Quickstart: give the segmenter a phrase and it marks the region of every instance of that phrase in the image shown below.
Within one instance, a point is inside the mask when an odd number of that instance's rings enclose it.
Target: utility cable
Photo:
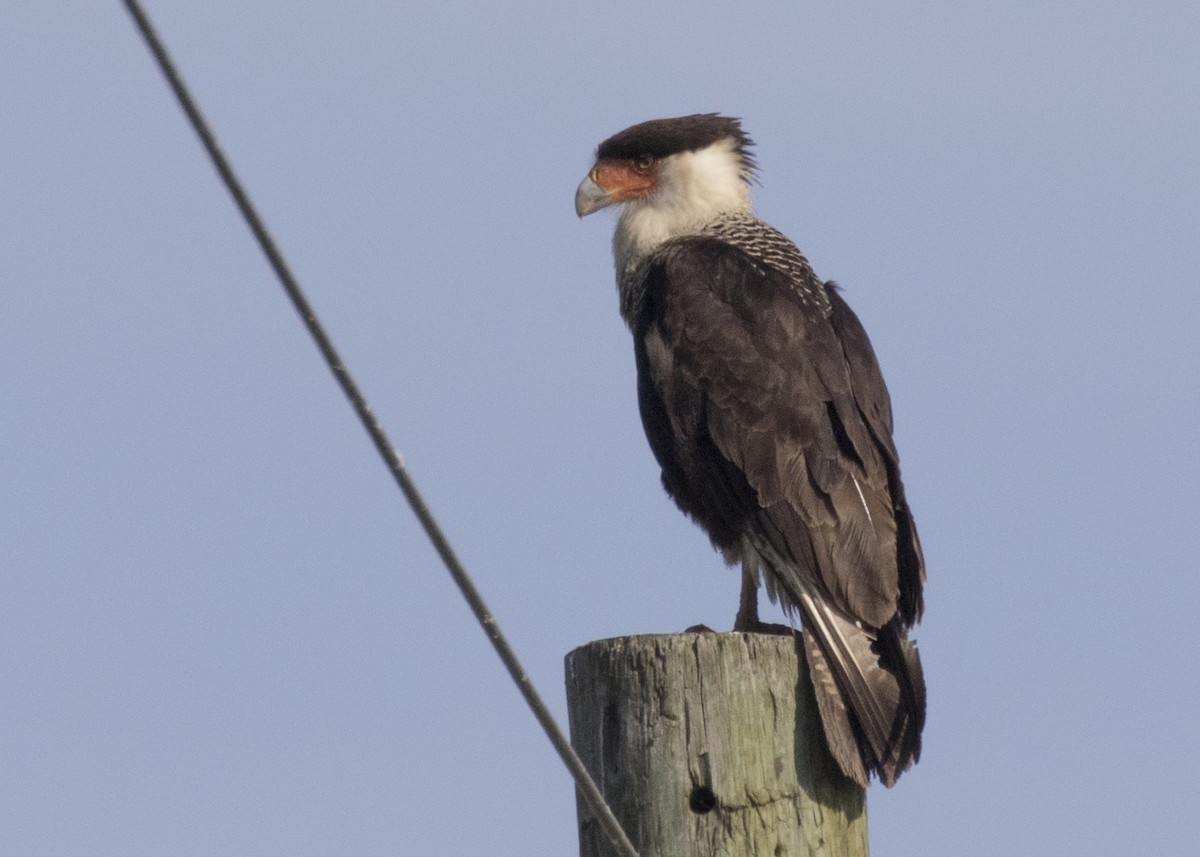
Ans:
[[[225,155],[152,24],[138,0],[122,0],[225,185],[329,367],[450,574],[532,712],[563,761],[612,844],[627,857],[637,857],[637,853],[596,784],[558,726],[416,486],[399,455],[342,360]]]

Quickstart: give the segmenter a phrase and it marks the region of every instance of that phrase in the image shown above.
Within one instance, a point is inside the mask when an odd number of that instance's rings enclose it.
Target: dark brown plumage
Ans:
[[[771,595],[801,618],[804,647],[830,749],[846,774],[865,785],[872,773],[888,786],[918,758],[925,713],[925,688],[918,655],[906,632],[922,616],[924,569],[919,541],[900,478],[888,393],[866,333],[833,284],[821,282],[790,240],[753,216],[747,202],[704,211],[703,202],[722,190],[721,151],[727,155],[729,173],[744,184],[753,165],[746,153],[750,142],[734,120],[707,115],[637,125],[602,144],[595,176],[613,184],[628,169],[627,193],[585,181],[587,212],[603,192],[626,204],[616,241],[622,313],[633,332],[641,416],[668,495],[704,529],[730,562],[742,561],[746,588],[736,626],[752,631],[758,621],[753,592],[760,575]],[[705,217],[677,215],[692,193]],[[715,153],[712,161],[698,160],[696,153]]]

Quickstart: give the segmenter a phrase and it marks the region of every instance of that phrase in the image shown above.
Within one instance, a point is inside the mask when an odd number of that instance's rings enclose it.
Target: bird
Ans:
[[[775,629],[758,619],[759,586],[800,625],[799,634],[827,745],[843,774],[865,788],[874,777],[889,787],[919,759],[926,706],[925,686],[918,649],[908,634],[924,613],[925,562],[901,479],[890,398],[868,335],[833,281],[822,281],[794,243],[755,215],[750,192],[759,175],[751,139],[737,118],[708,113],[644,121],[603,140],[574,200],[580,218],[612,205],[619,210],[612,243],[621,315],[633,335],[639,413],[666,492],[706,533],[730,566],[741,565],[741,593],[733,630],[758,633]]]

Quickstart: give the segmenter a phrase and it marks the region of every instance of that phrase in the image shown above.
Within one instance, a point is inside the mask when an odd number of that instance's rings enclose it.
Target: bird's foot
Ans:
[[[791,627],[783,624],[762,622],[756,619],[752,621],[746,622],[740,620],[736,621],[733,630],[736,632],[777,635],[780,636],[792,636],[796,631]]]
[[[736,623],[732,631],[736,633],[749,633],[788,636],[794,634],[794,629],[789,626],[775,623],[767,623],[756,620],[750,623]],[[705,624],[696,624],[685,629],[684,633],[719,633]]]

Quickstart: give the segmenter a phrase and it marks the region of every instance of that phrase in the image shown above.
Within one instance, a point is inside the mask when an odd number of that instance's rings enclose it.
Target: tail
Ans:
[[[769,563],[763,570],[769,575],[768,590],[775,589],[784,604],[798,609],[801,615],[803,645],[828,746],[843,772],[865,788],[872,774],[888,787],[919,759],[925,715],[925,686],[918,651],[898,616],[878,630],[862,625],[833,604],[788,563]]]
[[[826,603],[804,598],[809,604],[802,608],[804,648],[828,746],[844,773],[865,787],[872,773],[886,786],[891,786],[903,772],[919,759],[925,714],[925,688],[918,651],[895,621],[875,632],[862,627]]]

